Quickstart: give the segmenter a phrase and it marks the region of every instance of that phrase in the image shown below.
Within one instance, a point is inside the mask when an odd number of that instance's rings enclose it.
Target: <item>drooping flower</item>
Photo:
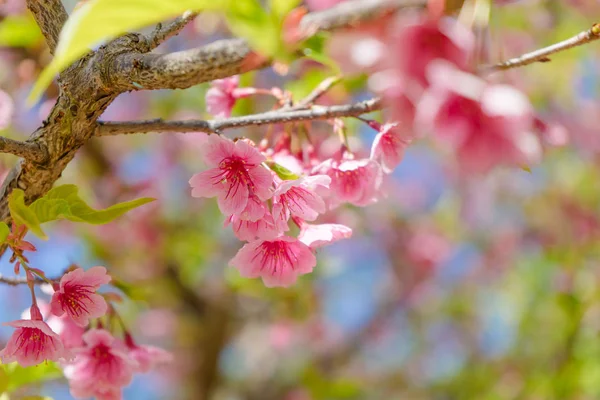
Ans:
[[[125,343],[128,349],[128,354],[136,363],[135,371],[138,372],[145,373],[160,365],[172,362],[173,358],[171,353],[155,346],[139,345],[135,343],[129,334],[126,334],[125,339]]]
[[[271,213],[267,211],[260,220],[254,221],[244,220],[237,216],[233,215],[226,219],[224,226],[231,225],[233,231],[237,238],[243,241],[253,241],[259,239],[267,240],[276,238],[281,233],[277,228]]]
[[[61,316],[65,313],[72,319],[75,324],[84,327],[88,325],[89,319],[101,317],[107,312],[107,303],[101,295],[96,294],[96,290],[102,285],[110,282],[111,277],[106,274],[106,268],[99,266],[95,266],[86,271],[80,268],[78,268],[64,275],[61,279],[59,284],[55,286],[55,292],[52,297],[51,304],[51,310],[54,315]]]
[[[500,84],[489,84],[479,78],[456,69],[445,63],[437,63],[433,71],[435,76],[432,85],[418,106],[417,120],[424,129],[432,131],[437,139],[447,144],[455,153],[459,164],[464,172],[485,172],[499,164],[507,164],[525,166],[537,161],[540,157],[541,149],[538,137],[533,133],[534,125],[533,108],[526,96],[511,86]]]
[[[287,231],[287,222],[291,216],[299,217],[304,220],[313,221],[321,214],[326,211],[326,206],[324,201],[317,192],[317,188],[322,190],[328,188],[331,182],[331,178],[326,175],[316,175],[312,176],[307,176],[294,180],[282,181],[273,193],[273,215],[279,231]]]
[[[245,141],[241,140],[234,142],[218,135],[211,135],[207,142],[207,150],[204,157],[207,165],[212,168],[208,170],[194,175],[189,182],[192,188],[192,197],[217,197],[218,204],[222,213],[226,215],[241,214],[246,208],[252,195],[263,201],[271,197],[270,187],[273,179],[271,172],[261,165],[265,158],[258,150]]]
[[[109,396],[120,395],[120,389],[131,382],[134,370],[137,366],[136,362],[128,356],[122,345],[106,330],[98,329],[92,329],[83,335],[85,346],[77,351],[75,361],[64,366],[64,373],[69,381],[71,394],[76,398],[82,399],[94,396],[107,399],[114,398]]]
[[[303,224],[298,239],[312,249],[315,249],[322,246],[328,245],[339,240],[350,238],[352,235],[352,229],[344,225],[338,224],[320,224],[316,225],[310,224]]]
[[[272,240],[257,240],[244,245],[229,263],[239,270],[241,275],[248,278],[254,278],[261,277],[266,287],[280,286],[287,287],[296,282],[298,276],[312,272],[316,264],[316,258],[308,246],[294,238],[282,236]]]
[[[328,198],[330,208],[333,208],[344,202],[360,206],[364,206],[376,202],[380,191],[382,180],[382,176],[381,169],[377,162],[369,159],[335,161],[336,160],[330,159],[315,167],[315,172],[328,175],[331,179],[330,190],[330,194]]]
[[[237,99],[243,98],[256,92],[255,88],[239,88],[239,78],[237,75],[231,77],[215,80],[211,82],[211,87],[206,93],[206,101],[207,111],[216,118],[225,118],[229,117]]]
[[[64,347],[59,337],[42,319],[41,313],[35,304],[31,309],[31,313],[32,319],[28,320],[24,319],[10,322],[3,324],[16,328],[5,347],[0,351],[0,355],[3,363],[8,363],[16,361],[22,366],[30,366],[39,364],[45,361],[57,361],[61,359],[70,359],[70,354]]]
[[[383,171],[384,172],[389,174],[399,165],[403,157],[405,148],[409,145],[410,139],[398,132],[396,123],[390,123],[381,125],[379,124],[373,126],[379,131],[372,145],[370,158],[380,163]]]

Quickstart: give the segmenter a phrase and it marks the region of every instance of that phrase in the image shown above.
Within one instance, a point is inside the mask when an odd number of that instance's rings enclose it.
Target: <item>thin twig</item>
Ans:
[[[324,80],[308,95],[303,99],[298,102],[292,109],[298,109],[305,108],[311,105],[317,101],[321,97],[325,94],[334,86],[341,81],[341,77],[337,76],[333,76],[328,78]]]
[[[600,39],[600,24],[596,23],[591,28],[576,35],[568,39],[544,48],[528,53],[522,55],[494,65],[481,67],[482,72],[491,72],[510,69],[527,65],[538,62],[549,62],[550,60],[549,56],[556,53],[586,44],[593,41]]]
[[[17,277],[11,278],[0,275],[0,284],[5,284],[11,286],[27,285],[28,283],[27,279],[25,278],[19,278]],[[48,283],[43,280],[38,278],[34,279],[34,284],[40,285],[43,284]]]
[[[151,50],[155,48],[168,39],[176,35],[182,31],[185,26],[197,16],[197,13],[189,11],[177,18],[171,22],[163,26],[163,24],[159,23],[154,30],[148,37],[148,42]]]
[[[47,158],[47,155],[43,148],[38,143],[32,142],[23,142],[3,137],[0,137],[0,153],[8,153],[30,160],[40,163],[44,162]]]
[[[302,121],[311,120],[325,120],[335,118],[356,116],[382,109],[380,98],[374,98],[369,100],[354,104],[340,105],[328,107],[316,106],[310,109],[302,110],[280,110],[246,116],[215,120],[164,121],[160,119],[142,121],[120,122],[99,122],[96,132],[96,136],[112,136],[116,135],[155,132],[177,132],[181,133],[192,132],[219,133],[225,129]]]

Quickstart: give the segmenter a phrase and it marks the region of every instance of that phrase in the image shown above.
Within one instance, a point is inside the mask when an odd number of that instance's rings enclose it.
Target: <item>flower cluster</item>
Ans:
[[[137,345],[126,329],[123,341],[115,337],[109,331],[102,328],[101,318],[109,313],[116,316],[116,311],[107,303],[107,299],[116,298],[114,294],[100,294],[96,291],[103,285],[109,284],[111,278],[103,266],[95,266],[86,271],[77,267],[64,274],[59,282],[49,280],[41,270],[30,267],[23,251],[34,251],[35,247],[22,239],[25,231],[20,227],[16,227],[7,240],[18,260],[14,270],[25,269],[28,285],[31,291],[33,304],[20,320],[5,323],[15,328],[5,347],[0,352],[2,363],[18,362],[21,366],[33,366],[48,361],[59,362],[69,383],[72,396],[82,399],[94,397],[100,400],[121,399],[121,389],[130,383],[134,372],[145,373],[157,365],[170,361],[172,355],[157,347]],[[45,286],[52,296],[49,304],[38,300],[34,289],[35,275],[51,284]],[[90,320],[98,320],[93,329]]]

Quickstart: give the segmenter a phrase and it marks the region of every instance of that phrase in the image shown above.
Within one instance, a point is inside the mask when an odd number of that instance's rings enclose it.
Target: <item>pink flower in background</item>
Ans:
[[[315,172],[326,174],[331,178],[329,202],[331,209],[344,202],[347,202],[359,206],[364,206],[373,203],[377,201],[382,181],[382,175],[380,166],[374,161],[369,159],[337,161],[330,159],[315,168]]]
[[[241,139],[235,142],[218,135],[210,135],[207,142],[207,150],[204,158],[210,169],[194,175],[190,180],[193,197],[216,197],[221,211],[224,215],[240,214],[247,208],[249,197],[253,195],[264,201],[271,197],[270,187],[273,182],[273,174],[260,164],[266,159],[256,148]]]
[[[309,8],[309,9],[318,11],[333,7],[339,3],[341,3],[345,0],[305,0],[305,2]]]
[[[218,135],[212,135],[208,137],[205,161],[211,169],[194,175],[189,182],[192,188],[192,197],[217,197],[218,204],[222,213],[226,215],[240,214],[246,209],[251,194],[264,201],[271,197],[270,188],[273,180],[272,173],[260,164],[266,159],[258,150],[245,141],[240,140],[235,142]]]
[[[485,172],[498,164],[528,165],[538,160],[541,152],[539,140],[533,132],[533,108],[526,96],[511,86],[488,84],[479,78],[456,69],[444,63],[439,63],[432,70],[434,78],[430,89],[419,104],[417,118],[423,127],[432,131],[439,140],[449,145],[454,151],[459,164],[465,172]]]
[[[397,128],[398,124],[392,123],[381,125],[376,123],[376,125],[372,125],[379,131],[372,145],[370,159],[377,161],[381,166],[384,173],[390,173],[399,165],[403,157],[405,148],[410,144],[410,139],[401,135]]]
[[[83,339],[86,346],[78,350],[74,362],[65,365],[64,372],[68,380],[73,397],[82,399],[94,396],[98,398],[113,398],[122,388],[131,382],[134,369],[138,367],[134,360],[129,357],[116,340],[108,331],[100,329],[93,329],[83,334]]]
[[[231,265],[239,270],[241,275],[248,278],[261,277],[266,287],[280,286],[287,287],[296,282],[298,276],[312,272],[316,264],[316,258],[308,246],[294,238],[283,236],[270,241],[261,240],[254,241],[244,245],[230,262]]]
[[[173,358],[172,354],[160,348],[152,346],[139,345],[135,344],[133,340],[129,334],[126,334],[125,339],[125,343],[128,349],[129,355],[136,363],[135,371],[138,372],[145,373],[158,366],[172,362]]]
[[[215,117],[218,118],[225,118],[230,117],[232,109],[235,104],[236,100],[255,93],[257,91],[252,88],[238,88],[239,82],[239,76],[233,76],[227,78],[215,80],[211,82],[211,87],[206,93],[206,103],[207,111]]]
[[[0,129],[4,129],[10,125],[14,112],[14,104],[10,96],[4,91],[0,90]]]
[[[270,212],[266,212],[262,219],[255,221],[244,220],[234,215],[230,216],[225,222],[224,226],[231,225],[234,233],[238,239],[245,241],[253,241],[259,239],[267,240],[268,239],[273,239],[280,235],[280,231],[276,227],[273,217]]]
[[[326,211],[326,206],[324,201],[319,194],[316,193],[317,187],[326,190],[331,182],[331,178],[326,175],[316,175],[303,177],[295,180],[282,181],[273,193],[273,215],[278,228],[281,232],[288,230],[287,222],[291,216],[299,217],[304,220],[313,221],[321,214]]]
[[[0,356],[4,364],[16,361],[22,366],[31,366],[39,364],[45,361],[57,361],[61,359],[70,359],[70,354],[64,347],[59,337],[42,319],[41,313],[35,304],[31,309],[32,319],[28,320],[24,319],[6,323],[4,324],[16,328],[5,347],[0,352]]]
[[[83,341],[82,337],[85,332],[85,328],[77,324],[65,314],[61,317],[51,316],[47,319],[47,323],[60,338],[65,348],[70,349],[83,346]]]
[[[51,310],[54,315],[61,316],[65,313],[72,319],[75,324],[84,327],[89,324],[89,319],[97,318],[104,315],[107,310],[107,306],[106,302],[102,296],[95,293],[98,288],[102,285],[110,282],[111,278],[106,272],[106,268],[99,266],[95,266],[86,271],[80,268],[78,268],[64,275],[55,289],[51,302]]]
[[[303,224],[298,239],[312,249],[327,245],[342,239],[350,238],[352,235],[352,229],[344,225],[338,224],[321,224],[317,225],[309,224]]]

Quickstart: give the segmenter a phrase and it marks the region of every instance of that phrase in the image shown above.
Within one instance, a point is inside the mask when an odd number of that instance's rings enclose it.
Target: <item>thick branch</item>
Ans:
[[[110,72],[113,85],[123,91],[130,90],[181,89],[201,83],[242,73],[264,67],[269,64],[268,60],[254,54],[246,41],[241,39],[220,40],[204,47],[160,55],[154,54],[124,54],[115,58]],[[340,4],[325,11],[307,14],[300,22],[302,35],[310,36],[319,31],[333,30],[354,25],[364,21],[371,20],[405,7],[425,6],[427,0],[352,0]]]
[[[35,162],[40,163],[45,162],[48,156],[46,151],[38,143],[32,142],[23,142],[3,137],[0,137],[0,153],[9,153]]]
[[[53,55],[58,42],[60,32],[68,17],[68,15],[61,1],[59,0],[26,0],[27,7],[32,13],[45,38],[51,52]]]
[[[111,136],[125,134],[156,132],[177,132],[181,133],[192,132],[219,133],[223,130],[232,128],[294,122],[310,120],[325,120],[335,118],[357,116],[381,109],[381,99],[375,98],[360,103],[327,107],[316,106],[310,109],[302,110],[281,110],[246,116],[217,120],[164,121],[160,119],[145,121],[121,122],[100,122],[96,132],[96,136]]]
[[[483,71],[494,72],[492,71],[506,70],[527,65],[538,62],[546,62],[550,61],[549,56],[556,53],[589,43],[590,42],[600,39],[600,24],[594,24],[591,28],[576,35],[568,39],[552,45],[520,56],[495,65],[484,67]]]

